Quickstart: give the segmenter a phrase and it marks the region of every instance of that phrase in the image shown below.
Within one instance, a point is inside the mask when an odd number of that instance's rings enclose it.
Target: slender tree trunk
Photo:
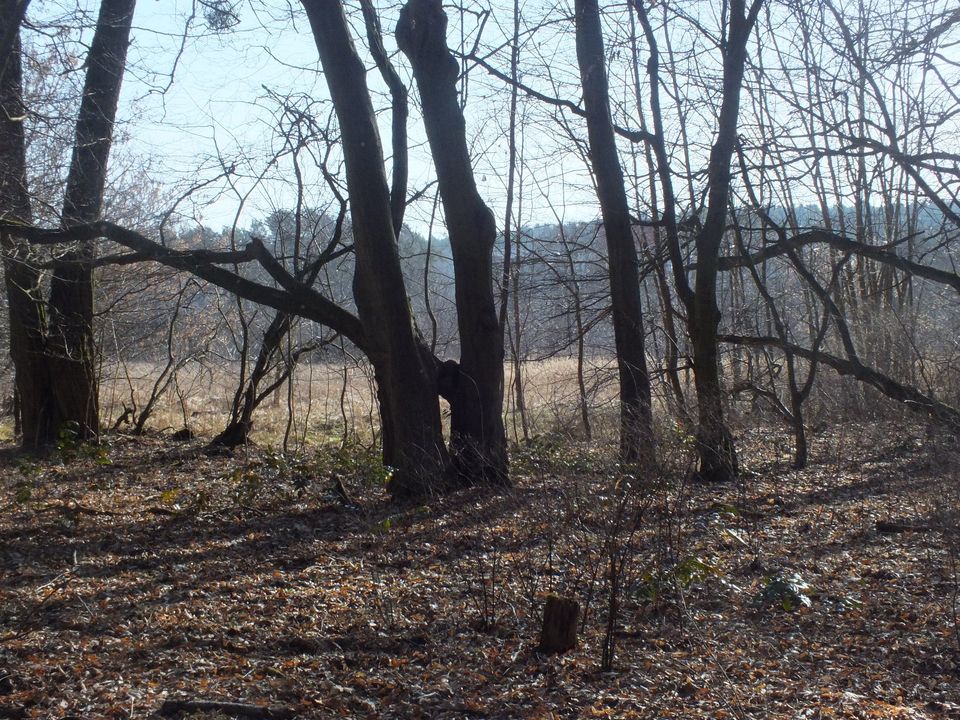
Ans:
[[[667,380],[673,396],[677,414],[685,424],[690,424],[690,417],[680,378],[679,367],[679,358],[680,342],[676,327],[675,312],[662,260],[659,251],[654,261],[654,271],[658,294],[660,301],[666,339],[665,360],[666,365],[665,369]],[[661,244],[658,239],[657,246]]]
[[[799,470],[806,467],[808,460],[808,444],[805,429],[803,410],[804,395],[798,387],[796,375],[796,361],[792,355],[786,355],[790,399],[791,421],[792,431],[794,435],[795,445],[794,459],[792,467]]]
[[[603,41],[597,0],[576,0],[576,47],[587,120],[590,152],[606,237],[614,330],[620,386],[620,456],[623,463],[648,465],[655,461],[655,453],[651,406],[651,391],[646,362],[637,257],[621,165],[617,149],[610,110]]]
[[[16,238],[10,231],[0,233],[9,317],[10,353],[15,368],[15,386],[23,446],[34,449],[46,438],[56,435],[56,427],[53,423],[52,401],[46,366],[41,361],[44,343],[44,319],[39,287],[40,279],[38,270],[31,263],[31,250],[29,244]],[[14,0],[0,0],[0,27],[12,34],[4,46],[5,53],[0,56],[0,213],[8,220],[30,224],[32,217],[26,170],[24,120],[26,114],[22,98],[22,73],[19,28],[25,3]]]
[[[530,438],[530,426],[525,397],[523,338],[523,324],[521,314],[520,289],[522,250],[522,246],[518,238],[514,246],[511,276],[512,294],[512,348],[514,372],[513,377],[513,389],[516,406],[521,422],[522,439],[527,442]]]
[[[720,376],[718,331],[721,316],[717,303],[718,257],[727,222],[727,211],[731,177],[731,160],[736,142],[741,90],[746,58],[746,46],[762,2],[754,0],[748,12],[743,0],[732,0],[729,9],[729,20],[723,58],[723,91],[716,135],[707,168],[709,187],[707,213],[703,226],[696,236],[697,270],[689,324],[695,371],[695,383],[698,400],[698,418],[699,478],[708,482],[733,480],[738,474],[738,461],[733,439],[724,417]]]
[[[70,169],[68,174],[62,219],[65,228],[98,220],[103,200],[107,165],[113,134],[113,128],[125,65],[135,0],[103,0],[93,40],[86,60],[87,71],[76,127],[76,135]],[[57,414],[53,421],[56,428],[71,427],[83,438],[96,437],[99,432],[99,412],[96,352],[93,334],[93,279],[91,263],[95,254],[93,241],[86,241],[58,261],[53,269],[50,294],[50,317],[47,345],[52,391],[56,400]]]
[[[408,165],[407,119],[409,114],[407,89],[394,67],[384,46],[379,19],[371,0],[361,0],[360,2],[371,53],[383,80],[388,86],[391,98],[391,125],[392,165],[391,213],[394,229],[399,239],[407,203]]]
[[[736,451],[723,412],[717,335],[720,319],[717,297],[718,254],[725,231],[731,175],[730,164],[736,140],[741,87],[746,57],[746,45],[764,0],[752,0],[748,10],[744,0],[731,0],[724,10],[728,19],[721,48],[723,56],[723,78],[721,107],[707,171],[709,192],[706,219],[696,237],[697,267],[694,287],[690,288],[679,238],[676,208],[659,96],[660,74],[657,41],[644,4],[638,0],[631,0],[651,50],[648,65],[654,133],[652,139],[663,196],[662,216],[677,292],[687,311],[698,403],[698,422],[699,478],[709,481],[722,481],[734,478],[738,471]]]
[[[513,373],[513,394],[516,412],[520,419],[522,438],[526,442],[529,438],[529,429],[523,391],[522,366],[520,355],[519,291],[520,215],[519,207],[517,213],[517,231],[514,239],[514,215],[513,210],[518,173],[522,181],[522,168],[518,168],[517,124],[519,65],[520,0],[513,0],[513,34],[511,42],[511,76],[508,139],[508,173],[504,228],[503,258],[499,313],[500,335],[506,338],[510,348]],[[512,331],[508,325],[508,314],[511,304],[514,310],[514,323]],[[516,420],[514,415],[513,427],[516,438]],[[516,248],[516,262],[514,262],[514,244]]]
[[[503,335],[494,300],[492,252],[497,237],[494,217],[477,190],[467,145],[464,119],[457,97],[458,66],[446,44],[447,17],[439,0],[409,0],[402,10],[396,32],[397,44],[410,60],[420,92],[425,125],[437,173],[439,189],[448,228],[454,265],[456,302],[461,356],[458,369],[445,362],[447,374],[444,390],[451,406],[451,448],[459,471],[466,480],[508,485],[506,443],[503,419]]]
[[[258,404],[260,386],[270,371],[272,361],[279,351],[282,342],[289,332],[294,318],[289,313],[277,312],[264,334],[254,365],[239,397],[235,399],[229,423],[210,443],[225,447],[235,447],[247,442],[253,426],[253,413]]]
[[[389,488],[395,496],[428,493],[448,464],[442,437],[435,369],[431,367],[417,339],[402,276],[377,121],[366,85],[366,70],[355,49],[342,5],[338,0],[303,0],[340,126],[345,162],[357,265],[354,285],[358,308],[370,346],[364,349],[374,366],[379,386],[384,427],[385,459],[396,468]]]
[[[577,358],[577,368],[576,372],[578,392],[578,403],[582,428],[585,440],[590,441],[593,436],[589,413],[588,396],[585,377],[586,367],[586,336],[589,329],[584,321],[584,308],[583,295],[578,275],[578,271],[575,256],[576,249],[570,245],[562,220],[557,216],[560,237],[564,250],[564,255],[568,276],[560,282],[569,290],[573,304],[574,327],[576,331]]]
[[[653,232],[655,253],[651,259],[658,299],[660,303],[665,337],[665,375],[673,396],[675,407],[674,411],[686,426],[692,425],[685,399],[679,373],[679,360],[680,344],[676,329],[674,306],[665,272],[664,235],[670,232],[656,227]],[[634,92],[637,104],[640,127],[643,132],[649,132],[641,85],[641,70],[643,66],[639,53],[636,17],[630,13],[630,31]],[[652,217],[656,217],[660,211],[660,196],[657,185],[657,172],[653,143],[647,141],[642,149],[647,167],[649,199]],[[639,188],[638,184],[636,202],[640,205]]]

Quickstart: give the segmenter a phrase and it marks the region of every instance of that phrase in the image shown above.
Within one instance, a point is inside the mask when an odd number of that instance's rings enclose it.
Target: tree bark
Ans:
[[[388,86],[391,98],[391,138],[392,154],[391,217],[398,240],[403,224],[403,220],[406,208],[409,167],[407,134],[408,104],[408,94],[407,89],[392,63],[383,43],[382,33],[379,19],[371,0],[360,0],[370,50],[382,79]]]
[[[578,602],[572,599],[549,594],[546,600],[542,625],[539,651],[547,653],[562,653],[575,648],[577,643],[577,632],[580,608]]]
[[[421,495],[433,489],[449,460],[443,443],[435,374],[420,351],[405,290],[391,214],[391,205],[376,118],[366,84],[366,69],[356,52],[342,6],[338,0],[303,0],[340,126],[349,192],[356,259],[355,292],[360,318],[368,337],[369,355],[380,384],[384,426],[391,428],[391,454],[396,465],[389,489],[395,495]]]
[[[15,371],[15,388],[20,414],[21,441],[26,448],[35,448],[46,438],[56,435],[56,426],[53,422],[52,402],[46,365],[41,362],[44,344],[44,319],[42,302],[39,296],[40,274],[31,261],[31,246],[16,236],[16,227],[0,230],[10,329],[10,353]],[[22,98],[22,72],[19,28],[25,3],[12,0],[0,0],[0,16],[5,32],[12,33],[0,59],[0,216],[12,224],[30,224],[32,217],[26,167],[24,121],[26,114]]]
[[[621,166],[610,111],[603,39],[597,0],[576,0],[576,50],[580,73],[589,139],[589,151],[598,193],[606,239],[613,320],[620,389],[620,456],[623,463],[651,467],[655,461],[654,435],[652,426],[651,391],[646,361],[637,255]]]
[[[76,135],[66,188],[62,218],[64,228],[96,221],[99,217],[103,201],[107,166],[135,4],[135,0],[103,0],[90,50],[86,58],[87,70],[76,127]],[[93,242],[81,242],[77,249],[67,253],[53,268],[49,301],[50,315],[47,337],[47,357],[56,411],[52,424],[57,433],[68,427],[86,440],[99,434],[99,408],[96,351],[93,333],[94,294],[92,261],[95,255]]]
[[[707,213],[702,227],[696,236],[697,269],[689,321],[698,404],[698,423],[699,479],[710,482],[734,480],[738,473],[738,460],[732,436],[725,422],[720,378],[718,333],[721,316],[717,303],[717,279],[720,246],[726,230],[728,201],[731,181],[731,161],[736,143],[741,89],[746,59],[746,46],[763,0],[754,0],[748,13],[743,0],[732,0],[729,7],[729,20],[723,52],[723,92],[717,130],[707,169],[709,186]]]
[[[410,60],[421,97],[424,121],[437,175],[453,256],[460,350],[459,366],[443,363],[448,372],[443,386],[451,407],[451,451],[462,479],[501,485],[509,484],[505,432],[502,413],[504,370],[503,334],[494,303],[492,253],[496,238],[495,218],[477,190],[466,140],[465,123],[456,92],[458,66],[446,44],[447,17],[439,0],[409,0],[402,10],[396,32],[397,45]]]

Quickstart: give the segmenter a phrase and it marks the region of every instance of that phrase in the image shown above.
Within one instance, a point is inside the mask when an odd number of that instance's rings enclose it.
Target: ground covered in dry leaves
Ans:
[[[703,487],[680,482],[682,468],[656,486],[618,477],[598,451],[571,443],[542,441],[515,452],[516,490],[500,496],[469,490],[420,505],[391,505],[374,464],[347,453],[291,458],[252,447],[230,455],[209,455],[200,440],[178,443],[160,437],[112,438],[101,448],[66,445],[48,459],[27,459],[8,452],[0,462],[0,718],[153,718],[166,699],[225,700],[289,709],[293,717],[474,718],[960,718],[956,553],[959,470],[956,441],[922,427],[888,423],[831,427],[814,434],[811,467],[791,471],[787,438],[774,431],[742,431],[739,440],[746,471],[740,487]],[[543,600],[550,591],[578,599],[585,611],[577,650],[550,657],[537,652]],[[599,670],[610,604],[610,558],[620,564],[612,671]],[[671,462],[681,467],[683,443]],[[339,477],[348,495],[333,490]],[[196,717],[231,717],[221,711]]]

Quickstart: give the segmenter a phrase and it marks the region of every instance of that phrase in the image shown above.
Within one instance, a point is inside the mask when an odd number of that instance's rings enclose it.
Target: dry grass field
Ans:
[[[376,437],[378,423],[372,375],[365,366],[346,367],[320,363],[299,365],[292,388],[287,384],[259,407],[254,418],[254,441],[268,446],[282,443],[291,416],[289,443],[295,446],[339,443],[343,438],[367,444]],[[146,427],[160,432],[188,427],[200,436],[211,436],[223,428],[227,422],[239,375],[238,364],[213,368],[192,364],[182,369],[160,400]],[[579,413],[575,360],[567,357],[527,363],[522,368],[526,406],[531,433],[578,433]],[[130,363],[123,366],[104,367],[101,389],[101,405],[104,425],[110,426],[132,402],[142,409],[162,368],[152,363]],[[615,368],[609,359],[596,359],[586,369],[588,397],[595,434],[602,436],[615,428],[616,410]],[[518,439],[522,433],[513,403],[507,399],[508,432]],[[513,365],[506,364],[507,387],[514,387]]]

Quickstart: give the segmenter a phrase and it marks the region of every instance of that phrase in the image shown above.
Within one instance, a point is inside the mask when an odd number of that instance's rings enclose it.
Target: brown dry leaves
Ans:
[[[755,472],[742,488],[674,488],[666,506],[683,512],[676,533],[650,510],[625,575],[614,674],[597,673],[606,602],[603,474],[574,464],[566,476],[550,465],[529,471],[507,497],[467,492],[422,506],[392,507],[378,488],[350,487],[358,506],[344,507],[317,477],[301,496],[252,449],[230,457],[205,455],[200,444],[175,445],[158,438],[113,439],[107,466],[82,456],[67,463],[4,458],[0,506],[0,717],[145,718],[169,698],[212,698],[290,707],[299,717],[472,718],[960,718],[960,680],[951,608],[956,585],[941,532],[877,534],[878,518],[927,521],[956,499],[957,472],[922,428],[847,426],[820,434],[810,470],[788,471],[779,434],[755,431],[740,438],[744,457],[752,459]],[[541,599],[554,590],[575,595],[590,609],[579,649],[560,658],[536,653]],[[760,607],[754,601],[766,577],[796,573],[811,587],[811,606],[791,613]],[[672,585],[655,574],[672,557]],[[680,583],[680,568],[693,577]]]

